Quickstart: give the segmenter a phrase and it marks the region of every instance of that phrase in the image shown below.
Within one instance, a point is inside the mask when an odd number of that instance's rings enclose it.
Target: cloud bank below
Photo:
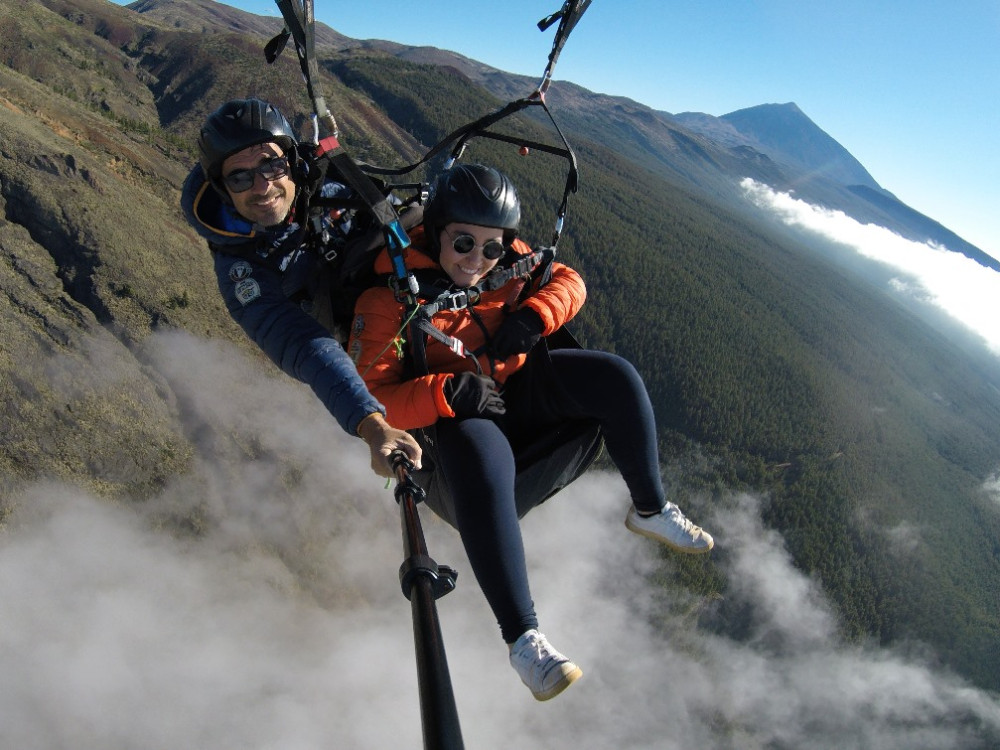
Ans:
[[[0,746],[42,750],[149,747],[302,749],[348,746],[357,750],[420,746],[420,724],[410,609],[399,589],[397,573],[402,554],[398,516],[391,492],[368,470],[365,447],[340,433],[309,392],[281,378],[259,374],[234,350],[182,334],[155,336],[149,357],[185,406],[185,429],[199,443],[200,459],[155,499],[114,505],[59,485],[39,484],[21,489],[0,535],[0,600],[5,606],[0,642]],[[584,668],[584,678],[559,698],[543,705],[534,701],[507,664],[506,650],[454,532],[422,510],[429,551],[438,562],[459,569],[458,588],[438,603],[465,742],[471,748],[544,747],[555,750],[805,747],[816,748],[985,748],[1000,740],[1000,700],[910,655],[838,642],[834,611],[814,582],[794,569],[780,536],[763,528],[756,499],[736,494],[715,510],[701,504],[694,516],[716,535],[719,561],[730,583],[723,595],[749,612],[750,632],[742,642],[698,629],[697,612],[709,603],[649,582],[672,570],[657,546],[624,530],[627,490],[617,475],[594,473],[528,515],[523,523],[534,596],[546,634]],[[253,458],[229,456],[229,440],[252,447]]]
[[[786,225],[805,230],[841,245],[845,250],[885,265],[896,272],[889,285],[899,295],[937,308],[977,335],[994,354],[1000,356],[1000,274],[940,245],[910,241],[880,226],[861,223],[843,213],[810,204],[746,177],[740,184],[749,201],[775,216]]]

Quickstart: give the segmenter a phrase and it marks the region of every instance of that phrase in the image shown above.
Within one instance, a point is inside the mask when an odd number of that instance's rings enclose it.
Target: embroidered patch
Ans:
[[[348,354],[357,367],[362,351],[362,344],[358,339],[351,342]]]
[[[364,316],[359,314],[355,316],[352,327],[352,331],[351,335],[355,337],[359,336],[364,331],[365,325]]]
[[[235,287],[235,295],[240,304],[245,306],[257,299],[261,296],[261,292],[260,287],[257,281],[253,279],[245,279],[237,283]]]
[[[232,265],[229,270],[229,278],[235,283],[248,278],[252,275],[253,268],[247,261],[239,260]]]

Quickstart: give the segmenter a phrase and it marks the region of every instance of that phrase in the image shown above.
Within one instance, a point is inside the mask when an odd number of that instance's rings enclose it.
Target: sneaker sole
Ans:
[[[710,552],[714,546],[714,539],[707,546],[698,548],[680,546],[670,540],[633,525],[630,514],[625,520],[625,525],[627,529],[637,534],[658,542],[677,552],[688,554],[704,554]]]
[[[576,665],[573,670],[563,675],[563,679],[548,690],[544,692],[537,692],[531,691],[534,698],[539,701],[547,701],[557,696],[582,676],[582,669]]]

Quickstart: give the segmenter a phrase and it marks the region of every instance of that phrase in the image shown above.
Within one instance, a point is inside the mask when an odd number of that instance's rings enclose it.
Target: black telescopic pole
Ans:
[[[428,554],[416,505],[424,496],[424,490],[409,476],[412,465],[402,452],[395,452],[392,463],[397,481],[395,496],[400,508],[404,557],[399,573],[403,593],[411,603],[424,743],[425,750],[464,750],[460,726],[435,600],[454,589],[457,572],[446,566],[439,566]]]

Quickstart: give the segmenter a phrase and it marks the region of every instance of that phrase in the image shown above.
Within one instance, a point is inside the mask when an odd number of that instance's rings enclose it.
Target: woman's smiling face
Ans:
[[[483,252],[485,245],[492,241],[503,242],[503,230],[498,228],[452,222],[443,227],[439,236],[441,250],[439,259],[440,265],[458,287],[467,287],[477,284],[498,262],[498,258],[486,258]],[[471,235],[477,244],[467,253],[459,253],[454,247],[454,238],[463,235]]]

